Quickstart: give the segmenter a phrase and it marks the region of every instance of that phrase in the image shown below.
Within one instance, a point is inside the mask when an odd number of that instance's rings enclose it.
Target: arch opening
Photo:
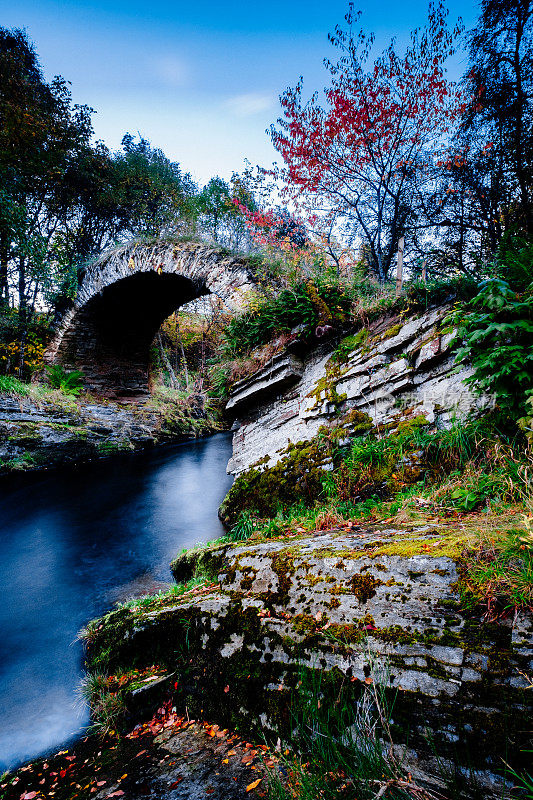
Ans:
[[[115,399],[136,398],[149,394],[150,349],[153,341],[164,320],[182,305],[209,293],[205,283],[195,281],[178,274],[159,274],[153,271],[139,273],[120,279],[103,289],[77,310],[76,317],[63,337],[56,359],[65,365],[83,371],[85,388],[100,395]]]

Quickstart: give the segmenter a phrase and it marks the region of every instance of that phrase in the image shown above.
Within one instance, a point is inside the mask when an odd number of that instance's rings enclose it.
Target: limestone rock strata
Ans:
[[[457,589],[458,567],[442,548],[439,531],[417,526],[405,532],[381,525],[344,531],[321,532],[299,539],[221,547],[212,551],[211,564],[221,565],[218,584],[200,593],[172,597],[150,607],[124,608],[111,613],[91,629],[89,656],[93,668],[158,663],[177,671],[180,696],[192,715],[201,711],[222,724],[252,731],[260,727],[276,736],[290,723],[288,703],[304,665],[319,670],[325,680],[351,684],[356,699],[370,678],[384,682],[394,699],[393,726],[395,741],[415,749],[418,763],[431,759],[430,737],[439,743],[440,758],[458,758],[461,766],[475,768],[488,796],[504,753],[514,756],[531,748],[530,723],[533,699],[527,680],[533,665],[533,619],[525,614],[492,626],[461,611]]]
[[[332,368],[332,347],[322,346],[308,354],[299,370],[293,369],[294,355],[277,356],[274,375],[272,366],[268,365],[247,380],[235,386],[229,400],[228,409],[237,416],[233,441],[233,456],[228,465],[228,472],[237,475],[265,456],[270,456],[270,466],[276,462],[289,442],[308,441],[339,411],[357,410],[369,414],[376,425],[390,423],[406,408],[413,415],[423,415],[431,424],[448,425],[454,415],[462,416],[471,410],[488,403],[488,398],[476,399],[462,381],[470,374],[467,370],[456,371],[449,345],[453,335],[450,331],[441,334],[442,323],[448,309],[441,307],[402,322],[386,321],[376,329],[369,329],[368,337],[346,355],[345,360]],[[276,375],[282,375],[284,369],[295,378],[289,387],[276,382]]]

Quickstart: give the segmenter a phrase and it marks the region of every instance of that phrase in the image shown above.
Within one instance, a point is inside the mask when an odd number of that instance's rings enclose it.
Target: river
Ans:
[[[225,471],[231,452],[230,434],[219,434],[210,438],[150,452],[103,461],[65,473],[36,476],[28,475],[0,486],[0,772],[66,743],[88,723],[88,709],[77,697],[82,671],[82,647],[76,637],[78,630],[90,619],[109,609],[113,603],[158,587],[161,581],[170,582],[169,562],[182,549],[220,536],[223,531],[216,512],[232,481]]]

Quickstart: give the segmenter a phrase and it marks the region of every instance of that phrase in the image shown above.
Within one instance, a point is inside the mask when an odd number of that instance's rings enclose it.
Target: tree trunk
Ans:
[[[180,349],[181,357],[183,365],[185,380],[186,389],[190,388],[189,387],[189,378],[188,367],[187,363],[180,329],[179,325],[179,321],[177,315],[175,315],[176,329],[176,333],[178,344]]]
[[[28,317],[27,310],[26,287],[25,262],[23,257],[20,257],[19,262],[18,295],[19,293],[19,316],[18,320],[19,336],[19,353],[18,376],[21,380],[23,378],[24,368],[24,362],[28,328]]]
[[[9,289],[8,278],[9,246],[2,236],[0,240],[0,303],[3,299],[7,307],[9,304]]]
[[[177,381],[175,373],[164,349],[160,332],[159,331],[157,337],[161,358],[164,365],[168,372],[171,384],[171,388],[176,389],[177,387]]]

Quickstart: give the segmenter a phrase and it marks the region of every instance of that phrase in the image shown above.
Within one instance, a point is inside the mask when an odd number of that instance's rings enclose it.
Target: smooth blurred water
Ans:
[[[44,478],[30,477],[0,485],[0,771],[61,745],[88,722],[87,710],[76,698],[81,675],[82,649],[75,634],[87,621],[108,609],[115,602],[157,586],[157,581],[170,581],[169,561],[182,549],[223,534],[216,510],[232,483],[225,470],[231,451],[230,435],[220,434],[207,439],[154,452],[105,461],[65,474],[57,473]]]

